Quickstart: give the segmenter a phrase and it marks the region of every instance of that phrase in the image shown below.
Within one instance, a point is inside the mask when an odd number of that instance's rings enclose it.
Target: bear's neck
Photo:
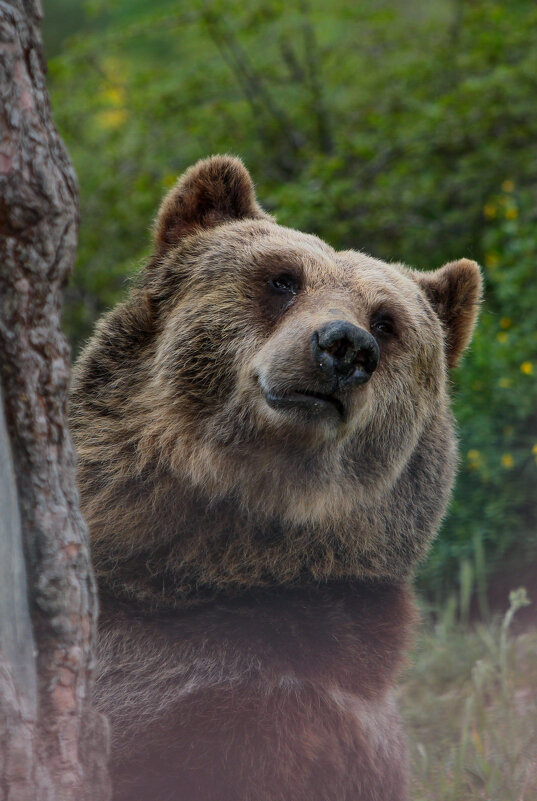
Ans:
[[[137,643],[132,656],[133,669],[142,654],[154,654],[168,664],[182,661],[186,649],[189,660],[197,653],[215,656],[222,672],[234,673],[239,654],[246,660],[240,671],[258,670],[273,677],[315,682],[366,698],[378,694],[392,683],[408,646],[416,614],[412,592],[406,582],[354,581],[331,581],[318,586],[250,589],[235,597],[222,596],[189,609],[152,611],[142,604],[119,601],[106,593],[102,595],[101,631],[106,636],[126,638]],[[143,640],[147,644],[142,650],[139,645]]]
[[[379,577],[378,566],[368,564],[362,553],[358,564],[354,542],[358,523],[352,522],[353,531],[313,525],[291,527],[276,519],[261,518],[244,511],[233,498],[210,500],[196,489],[183,487],[174,477],[161,473],[156,479],[130,480],[121,484],[103,485],[97,472],[93,491],[86,467],[82,464],[82,508],[90,528],[94,562],[101,587],[117,597],[141,602],[155,608],[178,608],[199,604],[220,596],[236,596],[248,589],[260,588],[317,586],[328,581]]]

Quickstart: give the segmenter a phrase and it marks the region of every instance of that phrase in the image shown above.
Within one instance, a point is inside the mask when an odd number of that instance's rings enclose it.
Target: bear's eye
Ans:
[[[396,327],[393,319],[389,314],[383,313],[374,314],[370,324],[371,332],[375,335],[386,338],[391,337],[396,335]]]
[[[273,290],[279,294],[285,294],[296,295],[299,290],[299,284],[295,277],[286,273],[269,280],[268,284]]]

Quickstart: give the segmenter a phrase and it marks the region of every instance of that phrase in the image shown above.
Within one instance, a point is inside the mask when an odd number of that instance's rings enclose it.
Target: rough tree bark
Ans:
[[[91,708],[90,698],[93,664],[93,645],[97,610],[96,588],[90,562],[86,527],[79,511],[73,449],[66,427],[65,408],[69,369],[69,350],[60,328],[61,293],[72,268],[76,247],[78,212],[76,179],[69,158],[51,120],[39,27],[41,12],[39,0],[0,1],[0,387],[4,397],[0,402],[0,801],[105,801],[111,795],[107,773],[108,731],[106,721]]]

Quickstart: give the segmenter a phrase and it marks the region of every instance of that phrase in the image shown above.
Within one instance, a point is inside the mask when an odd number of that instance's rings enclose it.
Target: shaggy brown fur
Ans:
[[[405,798],[403,749],[398,720],[389,694],[411,617],[406,578],[425,551],[443,515],[453,480],[456,456],[447,385],[447,365],[454,365],[471,338],[480,296],[480,275],[476,264],[462,259],[430,274],[390,265],[355,251],[337,252],[315,237],[279,226],[258,206],[249,175],[238,160],[216,156],[191,168],[164,200],[155,227],[155,255],[126,301],[103,318],[76,367],[70,415],[79,455],[80,488],[104,599],[100,700],[114,722],[118,799],[223,799],[396,801]],[[333,326],[347,334],[324,344]]]

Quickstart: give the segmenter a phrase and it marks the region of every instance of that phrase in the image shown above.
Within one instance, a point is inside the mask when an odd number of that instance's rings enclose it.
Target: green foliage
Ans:
[[[458,583],[461,614],[466,615],[472,588],[479,588],[482,610],[486,609],[486,575],[509,558],[533,559],[537,550],[535,508],[537,419],[537,286],[535,279],[537,185],[535,76],[537,72],[537,7],[530,0],[507,4],[496,0],[433,0],[427,4],[394,0],[303,1],[294,6],[275,0],[256,0],[248,5],[231,0],[155,0],[150,7],[142,0],[94,0],[84,6],[87,20],[78,35],[62,41],[57,28],[53,47],[62,52],[50,63],[50,84],[57,123],[70,149],[81,184],[82,223],[78,264],[66,305],[65,326],[76,350],[89,334],[96,317],[121,297],[128,279],[146,259],[150,246],[149,223],[163,193],[187,165],[213,152],[231,152],[242,156],[255,177],[260,198],[282,223],[320,234],[336,247],[358,247],[380,257],[430,269],[461,255],[479,259],[486,271],[486,305],[472,351],[454,377],[456,411],[461,427],[462,470],[451,512],[421,578],[423,587],[440,600]],[[48,0],[44,11],[57,12],[64,0]]]
[[[537,511],[535,502],[537,479],[537,284],[536,252],[537,238],[535,193],[529,189],[517,190],[511,180],[505,180],[502,189],[491,196],[484,208],[485,224],[482,237],[483,254],[487,281],[486,304],[483,310],[478,334],[462,368],[458,371],[455,396],[455,411],[459,423],[462,451],[457,490],[443,535],[436,545],[422,577],[428,587],[435,587],[438,599],[447,593],[446,581],[451,578],[461,560],[473,570],[476,581],[481,582],[487,558],[496,570],[508,560],[514,569],[517,556],[534,561],[537,548]]]
[[[514,799],[530,801],[537,795],[537,632],[531,631],[514,635],[509,632],[516,610],[528,603],[524,589],[510,593],[511,605],[502,623],[481,624],[474,630],[464,629],[444,619],[438,622],[435,629],[427,627],[422,633],[409,671],[400,690],[400,704],[410,735],[410,754],[413,782],[411,797],[417,801],[480,801],[486,799]]]

